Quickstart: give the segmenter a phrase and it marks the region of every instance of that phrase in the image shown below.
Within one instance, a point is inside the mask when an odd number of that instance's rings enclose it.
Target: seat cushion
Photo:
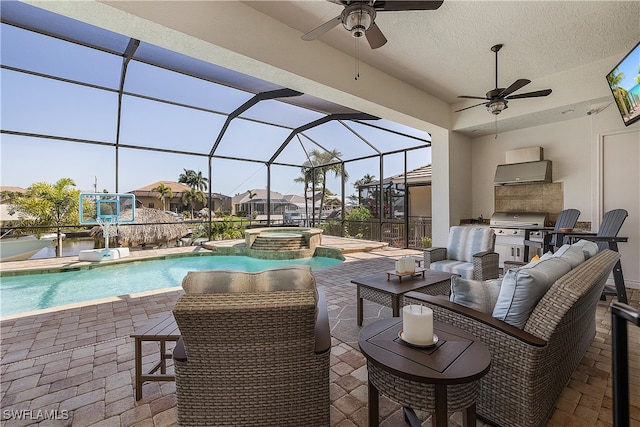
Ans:
[[[503,279],[499,296],[491,316],[521,329],[524,327],[531,313],[539,301],[549,289],[555,281],[571,270],[571,264],[559,257],[552,257],[540,261],[530,266],[509,270]]]
[[[316,291],[316,282],[309,266],[287,266],[255,272],[231,271],[227,270],[195,271],[188,272],[182,282],[182,286],[187,294],[230,293],[241,293],[246,292],[253,293],[273,291],[282,291],[312,289]]]
[[[429,269],[431,269],[460,275],[462,277],[469,279],[473,279],[473,269],[474,267],[473,262],[464,262],[453,260],[445,260],[441,261],[433,262],[429,265]]]
[[[491,314],[497,301],[499,295],[502,280],[489,280],[483,281],[466,279],[454,275],[451,279],[451,288],[450,301],[481,312]]]
[[[465,262],[473,262],[473,255],[479,252],[489,251],[493,251],[494,239],[494,231],[487,227],[452,226],[450,230],[447,246],[447,258]]]

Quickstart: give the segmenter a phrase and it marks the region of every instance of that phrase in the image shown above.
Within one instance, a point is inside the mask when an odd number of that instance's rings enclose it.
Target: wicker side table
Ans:
[[[489,371],[491,359],[488,349],[471,335],[456,327],[438,322],[434,322],[434,330],[440,339],[434,348],[416,348],[403,343],[398,334],[402,327],[402,321],[394,318],[378,321],[362,329],[359,338],[360,350],[367,359],[368,381],[369,427],[375,427],[379,425],[378,397],[380,392],[401,403],[404,407],[405,419],[415,426],[422,425],[413,410],[417,409],[433,413],[432,426],[447,427],[447,412],[463,411],[463,423],[465,427],[476,426],[475,402],[480,392],[480,379]]]
[[[408,292],[415,291],[432,295],[448,295],[450,290],[450,279],[454,274],[432,270],[419,271],[420,276],[410,276],[401,281],[394,279],[388,280],[385,273],[380,273],[362,277],[350,281],[357,285],[357,325],[361,327],[363,320],[363,300],[365,299],[393,309],[393,317],[400,317],[400,308],[403,304],[403,295]]]

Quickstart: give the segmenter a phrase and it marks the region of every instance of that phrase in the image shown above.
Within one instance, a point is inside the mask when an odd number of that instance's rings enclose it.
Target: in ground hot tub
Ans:
[[[314,256],[316,248],[321,245],[322,230],[317,228],[272,228],[257,228],[245,230],[245,242],[247,251],[247,255],[258,258],[275,259],[281,259],[304,258]]]

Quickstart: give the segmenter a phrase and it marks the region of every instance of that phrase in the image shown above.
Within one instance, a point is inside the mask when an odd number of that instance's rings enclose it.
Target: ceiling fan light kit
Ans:
[[[375,9],[365,4],[353,4],[346,7],[342,13],[342,21],[344,28],[348,30],[354,38],[360,38],[364,36],[366,31],[371,27],[376,15]]]
[[[501,113],[504,109],[508,108],[506,100],[494,100],[496,101],[489,102],[487,105],[487,110],[491,113],[495,115],[497,115]]]

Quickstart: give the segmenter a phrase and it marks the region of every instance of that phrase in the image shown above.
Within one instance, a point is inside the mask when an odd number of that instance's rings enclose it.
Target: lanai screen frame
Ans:
[[[271,191],[271,165],[288,166],[302,169],[306,165],[278,162],[278,157],[292,140],[302,138],[324,151],[330,151],[320,142],[316,141],[304,132],[330,122],[338,123],[375,153],[320,165],[313,165],[311,169],[339,164],[343,171],[347,163],[379,157],[379,175],[384,178],[384,157],[404,152],[404,172],[406,177],[408,152],[431,147],[430,134],[423,138],[376,124],[380,118],[342,106],[224,68],[100,28],[17,1],[3,2],[2,26],[8,25],[58,39],[63,41],[117,56],[122,58],[119,87],[115,89],[86,82],[8,65],[2,61],[1,69],[47,79],[102,90],[117,94],[118,99],[115,141],[111,142],[39,133],[33,133],[11,129],[0,128],[1,134],[114,147],[115,154],[115,192],[119,192],[119,149],[143,150],[208,158],[208,189],[209,225],[212,221],[211,211],[213,160],[218,159],[244,161],[264,164],[267,169],[267,224],[271,223],[270,197]],[[226,115],[225,123],[217,134],[208,153],[121,143],[122,104],[124,95],[213,114]],[[229,113],[126,91],[125,86],[128,68],[132,60],[137,62],[206,81],[211,84],[229,87],[252,95],[248,100]],[[217,149],[230,124],[238,119],[287,129],[291,132],[269,159],[259,160],[216,154]],[[271,100],[283,102],[321,114],[320,118],[295,127],[264,122],[241,115],[260,102]],[[383,151],[356,131],[350,123],[355,123],[417,142],[415,146]],[[343,174],[341,180],[341,204],[345,207],[345,179]],[[380,228],[385,220],[383,213],[383,197],[379,199]],[[406,208],[403,216],[408,230],[408,213]],[[307,163],[311,164],[311,160],[305,150]],[[340,219],[344,225],[344,208]],[[380,179],[381,193],[384,179]],[[405,208],[408,203],[405,191]],[[315,214],[311,224],[315,226]]]

